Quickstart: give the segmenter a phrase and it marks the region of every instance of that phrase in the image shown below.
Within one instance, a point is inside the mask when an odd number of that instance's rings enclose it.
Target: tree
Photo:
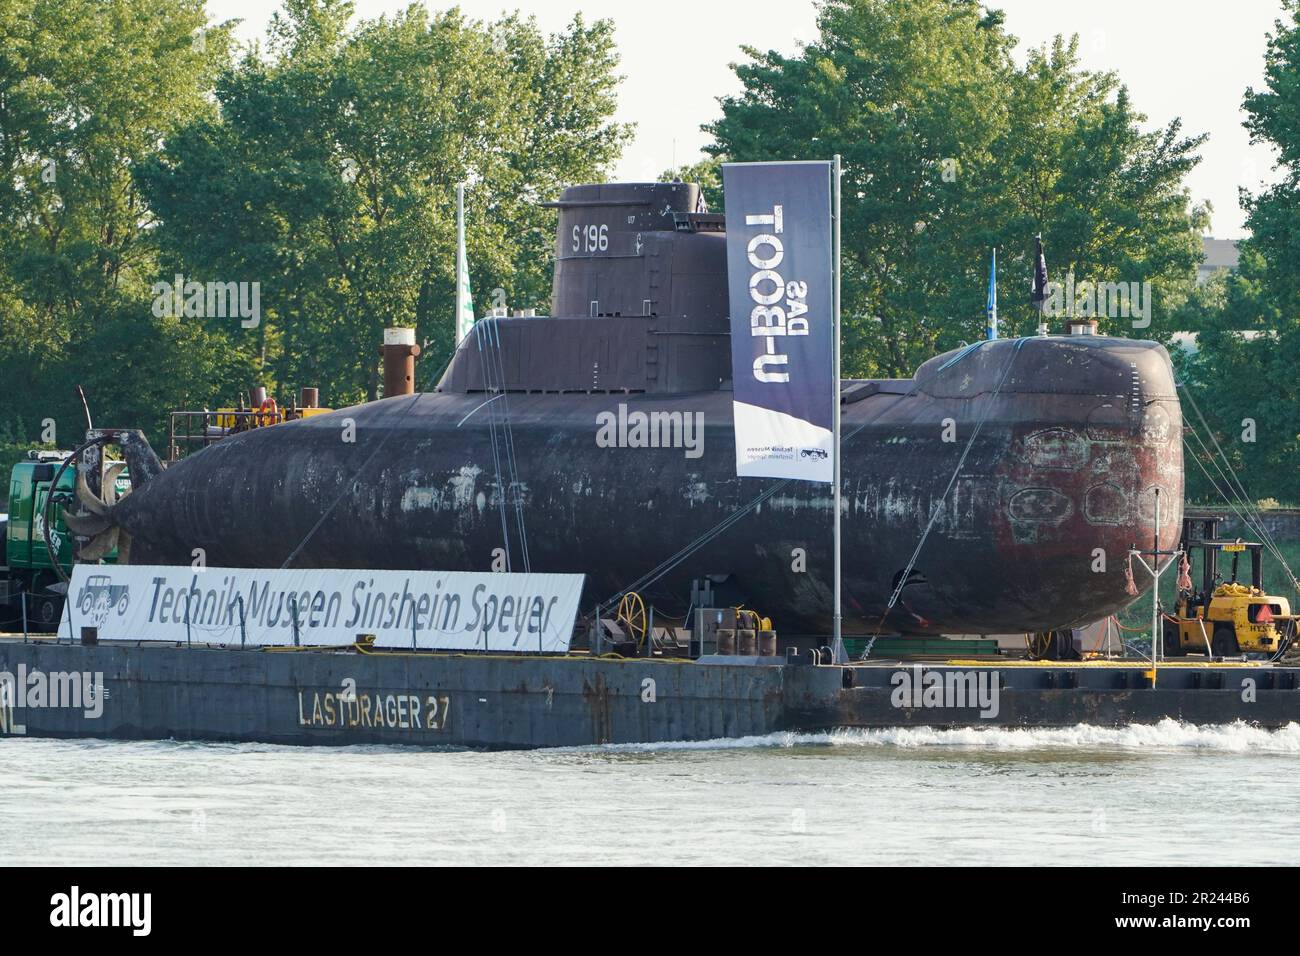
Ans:
[[[219,278],[261,282],[264,321],[256,332],[266,378],[289,385],[318,385],[334,405],[378,397],[378,348],[385,325],[414,325],[426,344],[425,369],[440,369],[452,351],[455,253],[454,200],[456,183],[467,182],[467,243],[480,313],[491,294],[545,306],[554,214],[537,206],[568,182],[601,177],[630,133],[613,121],[616,59],[610,23],[574,20],[564,32],[545,38],[533,21],[511,16],[493,23],[470,22],[457,10],[430,15],[421,5],[349,28],[352,5],[342,0],[290,0],[272,23],[269,56],[252,49],[217,81],[218,116],[200,117],[171,139],[161,154],[141,167],[137,178],[162,220],[160,243],[170,259]]]
[[[45,418],[55,419],[61,445],[73,444],[84,416],[71,386],[84,382],[101,420],[139,412],[144,418],[124,420],[158,429],[162,423],[158,407],[116,406],[110,396],[152,390],[172,401],[197,384],[197,368],[203,368],[205,390],[239,364],[239,354],[195,328],[161,330],[150,313],[148,288],[158,270],[149,211],[130,174],[178,125],[212,109],[205,97],[229,44],[229,24],[208,28],[202,0],[7,0],[0,7],[0,165],[12,188],[0,193],[0,381],[5,382],[0,427],[17,441],[34,441]],[[164,339],[195,360],[167,375],[142,350]]]
[[[1278,182],[1254,195],[1241,191],[1251,237],[1240,245],[1240,262],[1235,274],[1224,278],[1222,305],[1202,312],[1196,352],[1181,361],[1183,379],[1206,419],[1204,425],[1192,415],[1202,440],[1213,450],[1210,434],[1219,442],[1238,479],[1252,497],[1271,497],[1290,502],[1300,501],[1300,387],[1294,370],[1300,366],[1300,45],[1300,2],[1287,0],[1285,19],[1277,20],[1265,53],[1265,88],[1246,90],[1243,105],[1252,142],[1271,144],[1277,153]],[[1206,499],[1219,501],[1209,481],[1197,471],[1193,488]]]
[[[725,213],[725,205],[722,187],[722,159],[717,156],[709,156],[695,163],[663,171],[659,178],[659,182],[692,182],[700,185],[711,213]]]
[[[1199,248],[1196,231],[1205,211],[1190,208],[1181,180],[1194,163],[1201,138],[1180,138],[1178,120],[1152,134],[1139,131],[1143,120],[1114,76],[1079,70],[1075,40],[1032,51],[1023,70],[1010,59],[1016,39],[1004,31],[1000,14],[984,12],[975,0],[827,0],[819,10],[819,37],[794,56],[745,48],[749,62],[734,66],[743,91],[721,100],[722,117],[704,128],[715,137],[709,153],[738,161],[843,157],[844,370],[851,374],[906,376],[926,357],[981,335],[990,247],[999,246],[1000,313],[1007,331],[1031,332],[1037,321],[1027,302],[1035,233],[1043,233],[1054,280],[1069,273],[1099,281],[1150,281],[1157,290],[1157,310],[1187,295]]]

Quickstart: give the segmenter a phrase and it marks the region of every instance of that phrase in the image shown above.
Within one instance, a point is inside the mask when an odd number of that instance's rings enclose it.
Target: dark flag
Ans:
[[[1045,309],[1048,280],[1046,263],[1040,234],[1036,238],[1036,259],[1031,296],[1031,303],[1041,314]]]

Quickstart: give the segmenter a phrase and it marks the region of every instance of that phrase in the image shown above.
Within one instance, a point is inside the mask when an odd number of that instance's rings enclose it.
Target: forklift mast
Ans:
[[[1182,538],[1179,546],[1190,562],[1192,558],[1192,550],[1197,547],[1202,553],[1203,565],[1202,592],[1206,599],[1213,593],[1217,571],[1218,548],[1204,547],[1203,542],[1216,540],[1219,523],[1225,518],[1221,515],[1195,515],[1184,517],[1183,523]]]
[[[1191,562],[1193,551],[1200,551],[1203,561],[1202,592],[1206,599],[1213,593],[1218,572],[1218,559],[1220,550],[1228,543],[1217,540],[1219,523],[1227,519],[1224,515],[1200,515],[1184,516],[1180,547]],[[1262,589],[1262,545],[1243,542],[1244,548],[1251,555],[1251,586]],[[1231,582],[1238,582],[1240,550],[1232,551]]]

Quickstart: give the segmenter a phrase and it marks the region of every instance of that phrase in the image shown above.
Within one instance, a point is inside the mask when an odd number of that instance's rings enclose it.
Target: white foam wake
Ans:
[[[1243,753],[1300,753],[1300,724],[1292,723],[1275,730],[1262,729],[1240,721],[1224,725],[1199,726],[1167,718],[1155,724],[1104,727],[1082,724],[1065,728],[1009,728],[997,727],[844,729],[821,733],[789,733],[695,741],[608,745],[595,748],[570,748],[580,750],[639,752],[808,747],[824,746],[852,748],[951,748],[1008,751],[1054,750],[1100,750],[1175,751],[1189,749]]]

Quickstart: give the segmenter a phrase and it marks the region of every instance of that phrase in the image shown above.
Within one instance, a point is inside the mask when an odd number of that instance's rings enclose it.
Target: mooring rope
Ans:
[[[506,513],[506,491],[502,477],[501,464],[496,425],[496,420],[493,410],[489,408],[488,417],[489,431],[495,475],[498,488],[498,508],[500,515],[506,571],[512,570],[508,525]],[[479,357],[480,368],[485,390],[492,390],[492,377],[488,369],[488,363],[484,342],[486,335],[485,328],[491,319],[478,322],[473,326]]]
[[[1188,429],[1222,480],[1228,491],[1224,492],[1184,437],[1184,445],[1215,490],[1241,520],[1245,527],[1256,534],[1287,575],[1296,591],[1300,593],[1300,584],[1272,534],[1268,531],[1261,511],[1251,500],[1241,480],[1235,473],[1227,457],[1187,386],[1181,382],[1179,386],[1183,391],[1223,462],[1224,468],[1220,466],[1199,434],[1194,424],[1189,424]]]
[[[493,361],[495,365],[500,390],[502,410],[505,454],[519,538],[519,546],[525,573],[531,572],[531,568],[522,497],[522,485],[519,479],[519,474],[506,388],[504,362],[499,331],[499,323],[494,319],[492,323]]]
[[[733,526],[737,521],[791,483],[792,479],[782,479],[744,504],[739,506],[712,528],[652,569],[632,584],[622,589],[600,605],[605,606],[619,600],[628,592],[644,590],[672,571],[697,550],[716,538],[719,534]],[[882,409],[879,415],[860,424],[847,435],[841,437],[841,445],[855,437],[860,431],[880,418],[887,409]],[[914,379],[912,387],[908,391],[897,396],[900,400],[914,394],[918,387]]]
[[[404,407],[396,422],[385,430],[373,451],[342,486],[339,493],[321,515],[312,527],[285,559],[279,570],[286,569],[323,524],[328,517],[357,481],[357,479],[383,449],[392,435],[425,393],[415,393],[408,404]]]
[[[641,591],[654,584],[677,567],[694,553],[734,525],[740,519],[791,483],[792,479],[781,479],[746,503],[739,506],[715,525],[639,578],[602,602],[600,606],[611,605],[630,591]],[[888,409],[896,406],[895,402],[841,437],[841,447],[859,434],[862,430],[879,420]],[[941,367],[941,371],[985,345],[988,340],[982,340],[962,349],[958,355]],[[1015,357],[1027,339],[1022,337],[1016,341],[1015,349],[1006,369],[993,394],[1000,390]],[[900,401],[913,396],[919,389],[919,382],[913,377],[911,386],[905,393],[895,393]]]

